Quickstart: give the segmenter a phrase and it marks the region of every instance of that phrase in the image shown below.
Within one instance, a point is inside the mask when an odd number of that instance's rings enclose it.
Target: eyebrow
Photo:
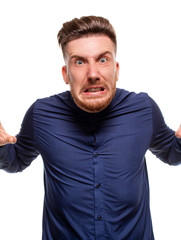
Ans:
[[[97,55],[96,58],[97,59],[98,59],[106,55],[110,55],[113,56],[112,52],[110,51],[106,51],[104,52],[103,52]],[[75,55],[77,54],[70,56],[70,59],[79,59],[86,60],[87,58],[88,57],[81,55],[83,56],[79,55]]]

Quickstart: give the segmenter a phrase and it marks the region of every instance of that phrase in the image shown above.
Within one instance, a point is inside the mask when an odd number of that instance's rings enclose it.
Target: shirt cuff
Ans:
[[[0,146],[0,159],[5,157],[8,153],[9,148],[9,144],[2,146]]]

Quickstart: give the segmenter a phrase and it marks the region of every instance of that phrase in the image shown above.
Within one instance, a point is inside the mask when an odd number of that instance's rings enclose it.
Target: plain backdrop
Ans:
[[[113,0],[109,1],[97,0],[86,1],[36,0],[29,1],[25,0],[1,0],[0,5],[0,120],[7,131],[14,135],[18,133],[25,113],[31,104],[38,98],[46,97],[69,89],[64,83],[61,74],[61,68],[64,64],[60,49],[57,42],[56,36],[64,21],[68,21],[75,17],[80,17],[84,15],[98,15],[108,18],[115,28],[118,40],[118,50],[117,59],[120,64],[120,78],[117,86],[130,91],[141,92],[147,92],[158,104],[161,109],[167,123],[175,131],[181,123],[180,98],[181,74],[181,0]],[[43,187],[43,164],[40,156],[23,173],[9,174],[1,170],[0,175],[0,240],[6,240],[40,240],[42,231]],[[148,152],[146,156],[150,183],[150,201],[154,232],[156,240],[181,240],[181,166],[173,167],[165,164]]]

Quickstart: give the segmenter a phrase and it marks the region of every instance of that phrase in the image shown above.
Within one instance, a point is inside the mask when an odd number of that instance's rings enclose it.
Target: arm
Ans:
[[[22,124],[20,133],[17,136],[17,138],[7,134],[1,124],[0,127],[0,169],[2,169],[8,172],[16,172],[24,170],[26,167],[30,165],[33,160],[37,157],[39,153],[36,147],[34,136],[33,119],[33,113],[34,103],[27,112],[25,116]]]
[[[151,152],[164,162],[169,164],[172,165],[177,165],[181,163],[181,138],[180,140],[181,134],[181,127],[175,132],[168,127],[165,122],[161,112],[156,103],[151,99],[152,109],[153,128],[153,132],[152,141],[149,148]]]

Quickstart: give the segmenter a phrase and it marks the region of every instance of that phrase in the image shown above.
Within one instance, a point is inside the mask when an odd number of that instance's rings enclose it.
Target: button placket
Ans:
[[[103,207],[104,209],[103,198],[102,184],[103,178],[103,162],[100,155],[99,150],[97,147],[97,144],[95,144],[95,147],[93,153],[94,174],[94,190],[95,208],[95,228],[96,238],[94,239],[102,239],[102,237],[100,237],[104,235],[104,214]],[[94,134],[96,140],[97,142],[97,136]]]

